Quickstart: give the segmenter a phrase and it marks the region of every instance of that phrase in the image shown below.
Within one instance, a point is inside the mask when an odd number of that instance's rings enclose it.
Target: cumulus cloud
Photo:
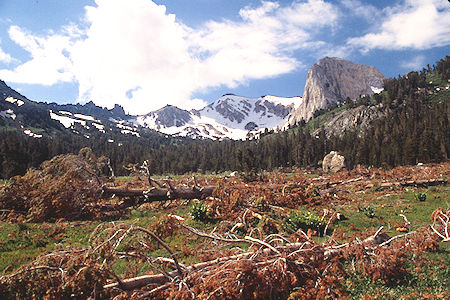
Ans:
[[[189,100],[196,77],[196,61],[189,54],[186,41],[187,29],[184,25],[177,22],[174,15],[167,14],[164,6],[157,5],[150,1],[140,0],[125,3],[117,0],[96,0],[97,7],[87,7],[86,18],[89,25],[84,38],[77,41],[71,50],[71,56],[73,63],[73,73],[79,84],[79,100],[92,100],[100,105],[109,107],[116,103],[123,105],[130,113],[140,113],[159,108],[167,104],[179,105]]]
[[[313,52],[327,45],[314,37],[323,30],[331,31],[336,26],[340,11],[335,5],[321,0],[296,1],[286,5],[271,1],[262,1],[259,6],[241,8],[238,21],[224,20],[217,22],[209,21],[196,28],[191,28],[181,22],[172,14],[168,14],[164,5],[158,5],[149,0],[135,0],[125,2],[121,0],[96,0],[96,5],[86,7],[84,24],[70,24],[58,33],[51,33],[43,37],[36,36],[17,26],[10,27],[10,38],[30,53],[31,59],[10,70],[0,70],[0,77],[12,82],[35,83],[48,85],[72,81],[79,84],[79,101],[93,100],[97,104],[109,107],[120,103],[129,113],[142,114],[169,104],[187,108],[196,108],[207,103],[200,99],[191,99],[194,93],[216,87],[225,86],[232,88],[254,79],[267,78],[290,72],[303,65],[294,57],[293,52],[303,48]]]
[[[381,19],[379,26],[373,27],[372,32],[365,34],[364,36],[351,38],[348,40],[348,44],[362,49],[364,51],[377,48],[397,50],[406,49],[427,49],[442,46],[446,46],[450,44],[450,7],[446,1],[436,0],[405,0],[400,4],[392,7],[388,7],[383,10],[383,14],[385,17]]]
[[[67,51],[71,45],[71,37],[63,34],[51,34],[45,37],[38,37],[24,30],[17,26],[11,26],[8,33],[11,39],[25,50],[31,55],[31,59],[24,63],[19,65],[12,70],[6,69],[0,70],[0,77],[7,81],[32,84],[52,85],[59,82],[68,82],[72,81],[71,66],[71,62],[67,55]]]

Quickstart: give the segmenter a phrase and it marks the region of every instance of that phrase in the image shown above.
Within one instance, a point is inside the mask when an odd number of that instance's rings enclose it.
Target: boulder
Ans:
[[[328,172],[335,173],[346,167],[346,161],[345,157],[341,155],[337,152],[336,151],[332,151],[324,157],[322,165],[323,169],[324,172]]]

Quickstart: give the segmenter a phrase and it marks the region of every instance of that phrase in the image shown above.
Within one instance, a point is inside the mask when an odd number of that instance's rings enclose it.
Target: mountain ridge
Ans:
[[[343,104],[345,97],[353,98],[364,93],[369,94],[382,90],[382,81],[385,77],[374,67],[355,64],[344,59],[325,57],[312,66],[309,71],[303,97],[282,97],[267,95],[256,98],[226,94],[203,108],[189,111],[170,105],[143,115],[134,116],[126,114],[122,106],[116,105],[111,109],[98,107],[91,101],[85,104],[62,104],[34,102],[9,87],[1,80],[0,85],[0,94],[4,100],[10,97],[28,104],[20,107],[0,100],[0,116],[9,120],[10,125],[15,122],[15,126],[25,130],[31,130],[27,124],[27,118],[34,119],[32,109],[40,116],[41,120],[34,120],[32,124],[43,127],[39,134],[50,134],[54,130],[69,130],[73,133],[84,135],[88,138],[92,133],[92,129],[97,129],[101,133],[118,130],[121,134],[130,134],[140,138],[142,130],[154,130],[166,135],[195,138],[206,138],[215,140],[230,139],[247,139],[256,137],[265,130],[275,130],[293,125],[298,121],[311,119],[316,111]],[[20,114],[27,116],[15,119]],[[51,129],[46,130],[47,124]]]

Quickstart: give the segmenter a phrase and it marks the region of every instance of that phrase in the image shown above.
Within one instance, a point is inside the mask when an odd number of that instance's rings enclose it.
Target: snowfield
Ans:
[[[177,120],[170,121],[171,126],[164,124],[160,119],[160,115],[155,112],[142,116],[137,116],[134,123],[147,128],[156,130],[169,135],[188,136],[195,138],[204,138],[221,139],[228,138],[237,140],[246,138],[266,128],[270,129],[279,127],[287,120],[290,113],[303,102],[301,97],[278,97],[269,95],[257,98],[252,98],[228,94],[223,96],[216,101],[199,110],[183,111],[184,113],[189,114],[189,121]]]

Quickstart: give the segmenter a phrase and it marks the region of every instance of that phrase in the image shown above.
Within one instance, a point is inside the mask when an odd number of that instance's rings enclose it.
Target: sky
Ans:
[[[186,109],[200,108],[228,93],[251,97],[270,95],[289,97],[302,95],[308,70],[312,65],[325,56],[345,58],[356,63],[376,66],[386,77],[395,77],[433,64],[450,53],[450,2],[446,0],[338,0],[334,1],[314,0],[276,1],[204,0],[0,0],[0,79],[32,100],[61,103],[85,103],[91,100],[99,106],[111,108],[116,104],[122,105],[129,114],[145,114],[169,104]]]

